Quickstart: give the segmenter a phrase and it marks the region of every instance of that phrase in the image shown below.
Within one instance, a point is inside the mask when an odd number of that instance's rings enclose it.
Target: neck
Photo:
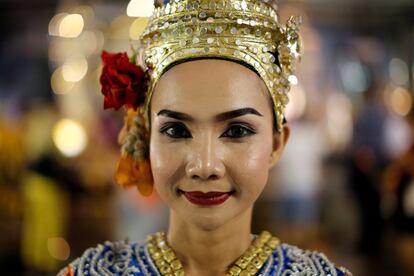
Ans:
[[[167,237],[168,242],[175,252],[178,258],[183,264],[186,275],[225,275],[228,269],[247,249],[252,242],[251,233],[251,226],[252,206],[239,216],[235,218],[223,225],[215,229],[206,229],[190,224],[182,219],[171,209],[169,227]]]

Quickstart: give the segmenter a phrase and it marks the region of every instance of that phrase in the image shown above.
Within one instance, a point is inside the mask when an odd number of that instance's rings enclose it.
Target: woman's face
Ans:
[[[237,218],[251,207],[262,191],[267,181],[269,169],[277,162],[288,136],[289,130],[286,126],[280,135],[273,131],[272,103],[263,81],[252,71],[244,66],[230,61],[207,59],[187,62],[174,66],[163,75],[156,85],[151,102],[151,124],[150,157],[155,187],[163,201],[181,218],[187,222],[206,229],[214,229]],[[190,192],[223,192],[221,199],[228,198],[220,204],[214,201],[214,205],[205,205],[205,199],[197,203],[197,195]]]

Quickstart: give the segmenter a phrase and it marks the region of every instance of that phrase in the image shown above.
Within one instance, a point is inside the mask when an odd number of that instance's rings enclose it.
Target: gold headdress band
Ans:
[[[141,111],[148,121],[147,113],[154,88],[161,75],[172,65],[187,60],[205,58],[218,58],[236,61],[246,64],[257,72],[265,83],[273,100],[278,130],[282,128],[284,110],[288,101],[287,94],[290,88],[289,76],[294,73],[300,50],[298,32],[301,17],[290,17],[285,27],[279,24],[275,6],[259,0],[175,0],[156,8],[140,38],[141,46],[141,64],[148,69],[150,80],[145,103]]]

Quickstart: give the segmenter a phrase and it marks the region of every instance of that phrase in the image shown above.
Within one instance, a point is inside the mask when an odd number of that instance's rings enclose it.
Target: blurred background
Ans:
[[[414,0],[308,0],[304,1],[280,1],[279,12],[283,22],[292,14],[303,14],[304,23],[301,29],[304,53],[297,75],[289,77],[293,86],[286,116],[292,128],[291,138],[280,164],[272,171],[266,190],[256,205],[254,217],[254,232],[269,229],[284,241],[309,249],[322,251],[338,264],[347,267],[356,275],[414,275],[414,121],[413,117],[414,41]],[[145,199],[134,190],[123,191],[114,184],[114,172],[119,153],[117,134],[123,123],[123,112],[103,111],[103,100],[98,83],[101,51],[130,51],[146,22],[152,6],[151,0],[86,0],[82,1],[56,0],[0,0],[0,275],[55,275],[57,271],[89,247],[108,240],[142,240],[151,232],[166,228],[168,211],[155,194]]]

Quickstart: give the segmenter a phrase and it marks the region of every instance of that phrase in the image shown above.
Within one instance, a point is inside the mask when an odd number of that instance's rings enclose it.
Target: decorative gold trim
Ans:
[[[251,244],[243,255],[238,258],[235,262],[228,270],[226,275],[233,276],[246,276],[255,275],[261,268],[277,246],[280,244],[280,240],[276,237],[272,236],[269,232],[263,231]],[[148,250],[153,260],[161,275],[170,276],[185,276],[184,267],[172,249],[168,244],[164,232],[159,232],[148,236]]]

